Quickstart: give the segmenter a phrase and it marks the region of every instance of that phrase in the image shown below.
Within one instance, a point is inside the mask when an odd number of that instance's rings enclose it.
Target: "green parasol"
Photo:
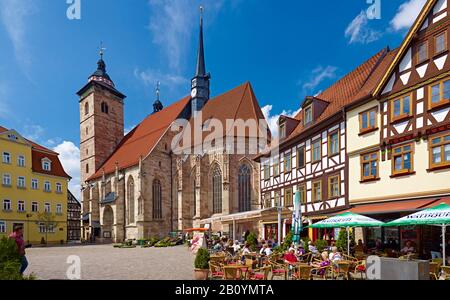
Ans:
[[[349,229],[355,227],[379,227],[384,225],[384,223],[366,216],[361,215],[350,212],[345,213],[334,216],[310,226],[308,227],[315,228],[341,228],[345,227],[347,230],[347,245],[348,255],[350,255],[350,238]]]
[[[384,226],[389,227],[403,226],[420,225],[436,225],[441,226],[442,230],[442,239],[443,261],[444,267],[446,263],[445,246],[447,245],[445,244],[446,226],[450,225],[450,206],[445,203],[442,203],[434,207],[420,211],[391,222],[384,224]]]

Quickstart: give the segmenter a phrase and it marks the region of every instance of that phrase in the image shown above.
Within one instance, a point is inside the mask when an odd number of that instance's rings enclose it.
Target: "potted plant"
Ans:
[[[203,248],[200,248],[197,253],[196,256],[194,264],[195,269],[194,272],[194,276],[195,280],[206,280],[208,277],[209,271],[209,267],[210,255],[207,249]]]

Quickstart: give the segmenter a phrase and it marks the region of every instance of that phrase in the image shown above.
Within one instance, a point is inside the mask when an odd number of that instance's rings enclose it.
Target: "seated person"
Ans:
[[[233,247],[234,253],[235,255],[241,248],[239,244],[239,242],[240,241],[236,240],[232,247]]]
[[[295,250],[294,248],[290,248],[287,254],[284,255],[284,259],[285,263],[289,264],[293,264],[298,262],[298,260],[296,256],[295,255]]]
[[[356,253],[357,252],[365,253],[367,249],[366,250],[366,246],[363,243],[361,239],[359,239],[357,244],[354,249]]]
[[[402,255],[406,255],[415,253],[416,252],[414,247],[412,245],[412,241],[408,240],[407,242],[406,240],[405,247],[401,249],[401,251]]]
[[[336,247],[332,247],[331,249],[331,253],[329,255],[329,260],[332,262],[336,262],[342,260],[343,258],[340,252],[338,252],[338,248]]]
[[[327,251],[323,251],[321,255],[321,260],[318,264],[317,262],[312,264],[315,268],[323,268],[329,266],[331,263],[330,259],[329,261],[329,256]],[[325,273],[325,269],[321,269],[315,274],[318,275],[323,276]]]
[[[309,251],[313,253],[313,255],[319,254],[318,253],[318,251],[314,244],[314,242],[310,241],[308,243],[308,247]]]

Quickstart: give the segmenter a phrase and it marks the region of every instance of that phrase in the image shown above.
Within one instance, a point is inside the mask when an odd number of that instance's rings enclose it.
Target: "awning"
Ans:
[[[425,209],[426,209],[434,207],[437,205],[444,203],[448,205],[450,205],[450,198],[441,198],[443,199],[438,199],[432,203],[431,203],[426,206],[422,208]]]
[[[421,199],[409,200],[397,201],[381,202],[370,204],[365,204],[357,205],[351,209],[345,210],[353,213],[370,215],[368,214],[380,214],[391,213],[408,212],[412,212],[420,210],[430,205],[433,206],[433,204],[436,205],[437,198],[428,198],[426,199]]]
[[[227,215],[214,217],[212,218],[201,220],[199,224],[205,224],[214,222],[231,223],[241,221],[247,221],[245,222],[251,221],[264,220],[265,218],[277,216],[278,212],[276,207],[272,207],[270,208],[238,213]],[[289,209],[283,207],[282,212],[282,218],[292,218],[293,212]]]

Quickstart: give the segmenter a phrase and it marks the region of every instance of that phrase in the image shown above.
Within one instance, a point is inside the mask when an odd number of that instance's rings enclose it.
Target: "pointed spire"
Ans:
[[[204,53],[203,32],[203,14],[204,10],[203,6],[200,6],[200,24],[199,39],[199,43],[197,59],[196,73],[195,77],[202,77],[206,76],[205,60]]]
[[[110,77],[107,73],[106,68],[106,64],[104,60],[103,59],[104,55],[104,51],[107,49],[103,47],[103,43],[102,41],[99,49],[99,53],[100,57],[97,63],[97,70],[90,76],[89,81],[96,81],[103,82],[113,87],[114,87],[114,84]]]

